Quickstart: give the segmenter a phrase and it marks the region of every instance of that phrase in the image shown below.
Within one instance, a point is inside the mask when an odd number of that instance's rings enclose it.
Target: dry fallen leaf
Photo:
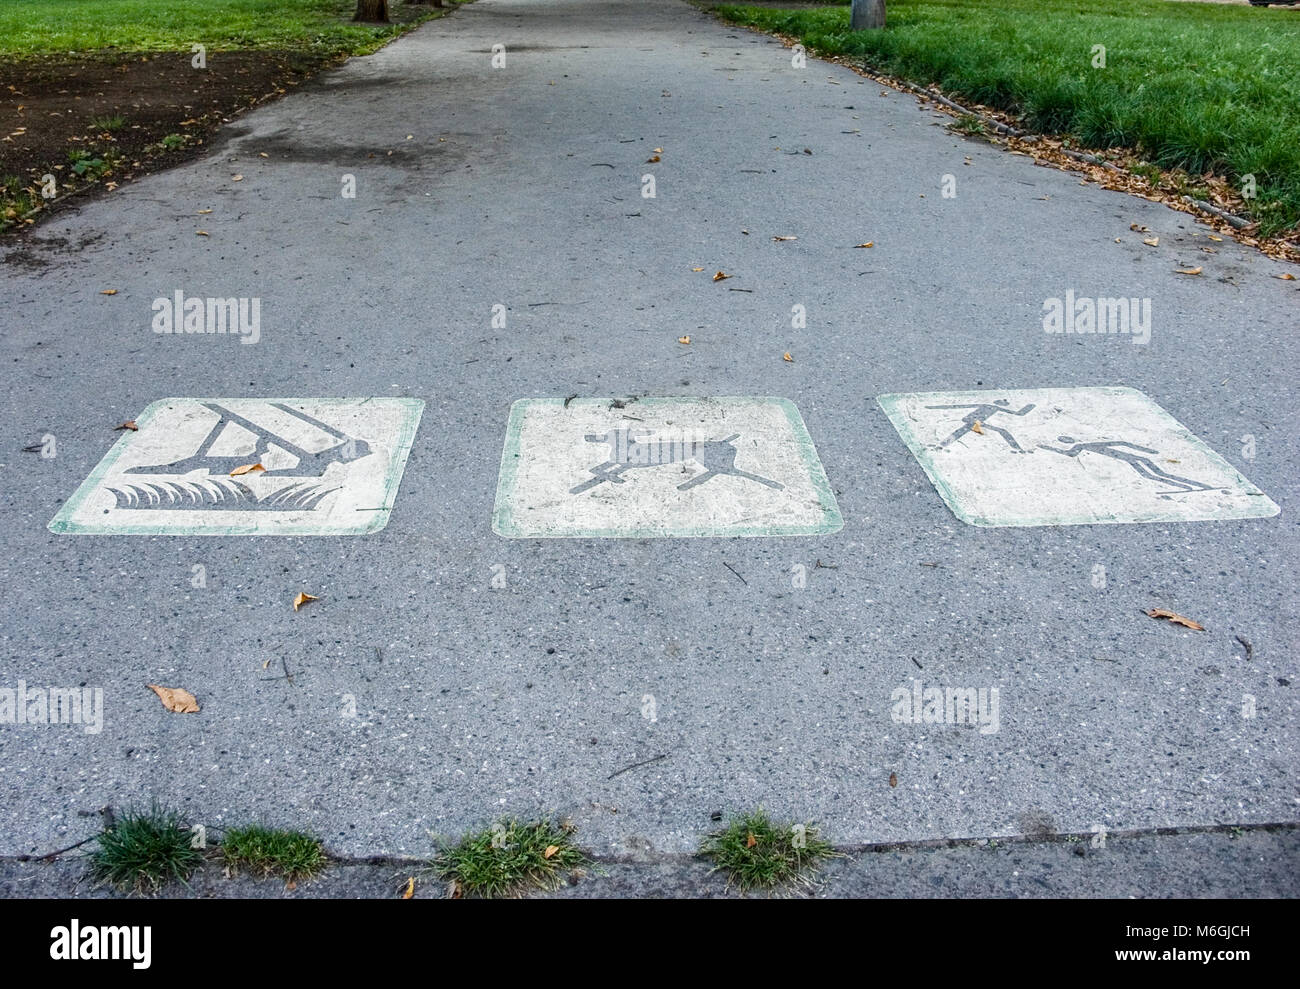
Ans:
[[[207,231],[203,230],[196,231],[196,235],[206,237],[211,235]]]
[[[869,241],[854,246],[857,248],[874,248],[874,242]]]
[[[773,236],[773,241],[778,242],[790,241],[794,241],[798,239],[796,236]]]
[[[147,684],[147,688],[153,690],[167,709],[175,713],[198,713],[200,709],[194,696],[184,689],[165,687],[153,684]]]
[[[1201,275],[1203,268],[1197,265],[1196,267],[1175,269],[1175,273],[1187,275]]]
[[[732,277],[732,276],[726,274],[720,270],[712,277],[714,282],[726,279]]]
[[[678,344],[688,345],[691,343],[691,339],[689,335],[686,335],[678,338]]]
[[[1149,228],[1144,225],[1140,225],[1136,223],[1131,223],[1129,228],[1131,231],[1142,232],[1148,232]]]
[[[747,848],[753,848],[757,843],[757,838],[752,832],[748,834],[746,845]]]
[[[549,859],[559,851],[559,847],[555,845],[549,845],[544,852],[544,859]]]
[[[293,601],[293,607],[296,612],[304,604],[311,601],[319,600],[318,597],[301,592],[299,592]]]
[[[254,463],[237,467],[230,472],[229,476],[240,476],[255,471],[264,471],[265,469],[261,463]]]
[[[135,420],[129,420],[115,427],[114,431],[123,431],[121,430],[137,431],[138,427]]]
[[[1149,617],[1166,619],[1172,623],[1182,625],[1191,629],[1201,631],[1205,631],[1204,627],[1195,621],[1186,617],[1165,609],[1152,609],[1145,612]]]
[[[657,154],[662,154],[663,150],[661,147],[658,147],[654,149],[654,153]]]
[[[260,152],[259,157],[265,158],[269,157],[268,153],[264,152]]]
[[[448,894],[449,898],[456,899],[462,898],[463,892],[461,884],[459,880],[451,880],[448,886]]]
[[[413,897],[416,882],[415,877],[409,877],[409,878],[402,896],[403,899],[409,899]]]
[[[891,788],[896,787],[897,785],[897,777],[895,773],[891,773],[889,777],[889,784]]]
[[[983,435],[983,431],[981,423],[979,420],[975,420],[971,427],[972,431],[978,434]]]
[[[783,360],[787,362],[793,362],[793,358],[789,351],[783,354]]]
[[[1274,276],[1275,277],[1282,280],[1292,281],[1295,280],[1295,276],[1289,272]]]
[[[243,174],[237,174],[233,175],[231,181],[234,182],[238,182],[243,180]]]
[[[1143,242],[1145,245],[1155,247],[1159,245],[1159,237],[1158,236],[1154,237],[1148,238],[1143,238]]]
[[[272,661],[273,659],[269,658],[264,661],[262,669],[265,670],[267,669]]]
[[[1213,241],[1218,242],[1222,242],[1223,238],[1213,234],[1207,234],[1208,238]]]
[[[699,272],[705,270],[703,267],[693,267],[691,270],[694,272]]]
[[[207,215],[212,213],[214,211],[211,209],[204,209],[198,211],[198,215]]]
[[[658,155],[653,155],[651,158],[647,159],[647,163],[658,163],[661,161],[661,157]]]
[[[102,290],[99,294],[110,295],[116,295],[118,290],[114,289],[109,289],[107,290]]]

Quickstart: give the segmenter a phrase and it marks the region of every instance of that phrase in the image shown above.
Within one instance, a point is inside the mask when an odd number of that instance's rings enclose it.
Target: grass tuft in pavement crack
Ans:
[[[802,824],[776,825],[762,808],[731,818],[725,828],[706,837],[702,843],[699,854],[714,861],[714,872],[721,871],[727,874],[728,883],[743,892],[759,888],[771,889],[780,886],[813,886],[811,875],[822,861],[839,855],[828,842],[821,838],[815,826]]]
[[[431,864],[436,875],[443,880],[456,883],[462,895],[489,898],[519,896],[531,889],[548,890],[563,886],[569,872],[586,864],[588,859],[572,842],[573,827],[567,823],[555,823],[548,819],[525,823],[507,818],[482,831],[467,835],[456,845],[443,847]]]
[[[203,853],[193,846],[190,828],[177,811],[154,804],[147,810],[127,810],[98,836],[98,846],[89,856],[92,873],[99,882],[112,884],[122,890],[133,890],[141,893],[157,891],[170,880],[185,881],[203,860]]]
[[[328,860],[322,844],[317,838],[302,832],[274,829],[256,825],[227,829],[220,847],[222,857],[233,870],[243,869],[266,877],[277,876],[289,882],[312,879],[324,869]]]

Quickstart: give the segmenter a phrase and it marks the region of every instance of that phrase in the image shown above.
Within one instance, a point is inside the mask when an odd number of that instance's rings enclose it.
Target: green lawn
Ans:
[[[409,26],[408,12],[433,13],[433,7],[402,8],[401,0],[390,0],[392,25],[358,25],[349,21],[355,10],[355,0],[0,0],[0,57],[78,53],[109,48],[127,51],[188,51],[192,43],[202,43],[209,51],[258,48],[306,49],[323,54],[370,51]]]
[[[1032,130],[1073,136],[1093,148],[1125,147],[1135,149],[1155,164],[1199,174],[1210,171],[1234,179],[1253,173],[1259,193],[1251,208],[1266,235],[1300,226],[1300,11],[1155,0],[888,0],[886,30],[850,32],[845,5],[795,11],[727,5],[715,8],[723,18],[801,40],[812,52],[861,57],[871,69],[922,83],[937,83],[946,91],[979,103],[1019,113]],[[1092,68],[1093,45],[1105,45],[1106,68]]]

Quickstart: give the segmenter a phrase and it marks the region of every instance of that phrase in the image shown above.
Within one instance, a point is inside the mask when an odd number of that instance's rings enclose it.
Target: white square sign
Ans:
[[[1265,517],[1279,513],[1279,507],[1141,391],[1122,387],[1082,387],[1024,390],[944,392],[883,395],[877,400],[955,516],[971,525],[1018,526],[1218,520]]]
[[[789,400],[764,397],[740,398],[643,398],[624,402],[608,399],[526,399],[515,402],[511,409],[496,499],[493,530],[505,537],[646,537],[810,535],[838,531],[843,524],[830,486],[798,410]]]
[[[268,535],[339,535],[371,533],[385,527],[425,403],[409,398],[310,399],[217,399],[171,398],[152,403],[136,420],[137,431],[125,433],[48,526],[55,533],[85,534]]]

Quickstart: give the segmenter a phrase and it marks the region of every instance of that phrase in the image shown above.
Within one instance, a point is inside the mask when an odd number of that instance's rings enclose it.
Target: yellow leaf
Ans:
[[[293,600],[293,607],[296,612],[304,604],[311,601],[319,600],[317,596],[310,595],[300,591]]]
[[[691,270],[694,272],[699,272],[705,270],[703,267],[693,267]]]
[[[1143,238],[1143,242],[1145,245],[1155,247],[1159,245],[1159,237],[1158,236],[1154,237],[1148,238]]]
[[[198,713],[200,709],[194,696],[183,688],[170,688],[148,683],[147,688],[153,690],[167,709],[175,713]]]
[[[752,832],[748,834],[746,845],[747,848],[753,848],[757,843],[757,838]]]
[[[211,209],[198,210],[197,215],[207,215],[212,213],[214,211]]]
[[[981,423],[979,420],[975,420],[971,427],[972,431],[978,434],[983,435],[983,431]]]
[[[198,230],[195,235],[207,237],[211,235],[208,232],[204,230]]]
[[[657,154],[662,154],[663,150],[661,147],[654,149],[654,153]]]
[[[874,248],[874,242],[869,241],[854,246],[857,248]]]
[[[416,882],[415,877],[409,877],[409,878],[402,896],[403,899],[409,899],[413,897]]]
[[[1223,238],[1213,234],[1207,235],[1210,240],[1217,242],[1222,242]]]
[[[647,163],[658,163],[662,160],[659,155],[655,155],[648,159],[647,158]]]
[[[559,851],[559,847],[555,845],[549,845],[544,852],[544,859],[549,859]]]
[[[130,420],[124,422],[117,427],[116,426],[114,431],[130,430],[128,431],[137,431],[138,427],[135,420]]]
[[[678,344],[688,345],[691,343],[691,339],[689,335],[685,335],[678,338]]]
[[[119,290],[113,289],[109,289],[107,290],[102,290],[99,294],[108,295],[116,295]]]
[[[1184,269],[1175,269],[1175,273],[1185,274],[1186,275],[1198,275],[1202,273],[1202,267],[1198,266]]]
[[[1291,281],[1296,280],[1294,274],[1288,272],[1279,275],[1273,276],[1279,279],[1284,280]]]
[[[255,471],[264,471],[265,469],[261,463],[255,463],[240,466],[231,471],[229,476],[240,476]]]
[[[725,274],[722,270],[717,271],[712,280],[715,282],[726,279],[732,277],[732,276]]]
[[[793,358],[789,351],[783,354],[783,360],[787,362],[793,362]]]
[[[1166,619],[1172,623],[1182,625],[1191,629],[1201,631],[1205,631],[1204,627],[1195,621],[1173,612],[1165,609],[1152,609],[1145,612],[1149,617]]]

